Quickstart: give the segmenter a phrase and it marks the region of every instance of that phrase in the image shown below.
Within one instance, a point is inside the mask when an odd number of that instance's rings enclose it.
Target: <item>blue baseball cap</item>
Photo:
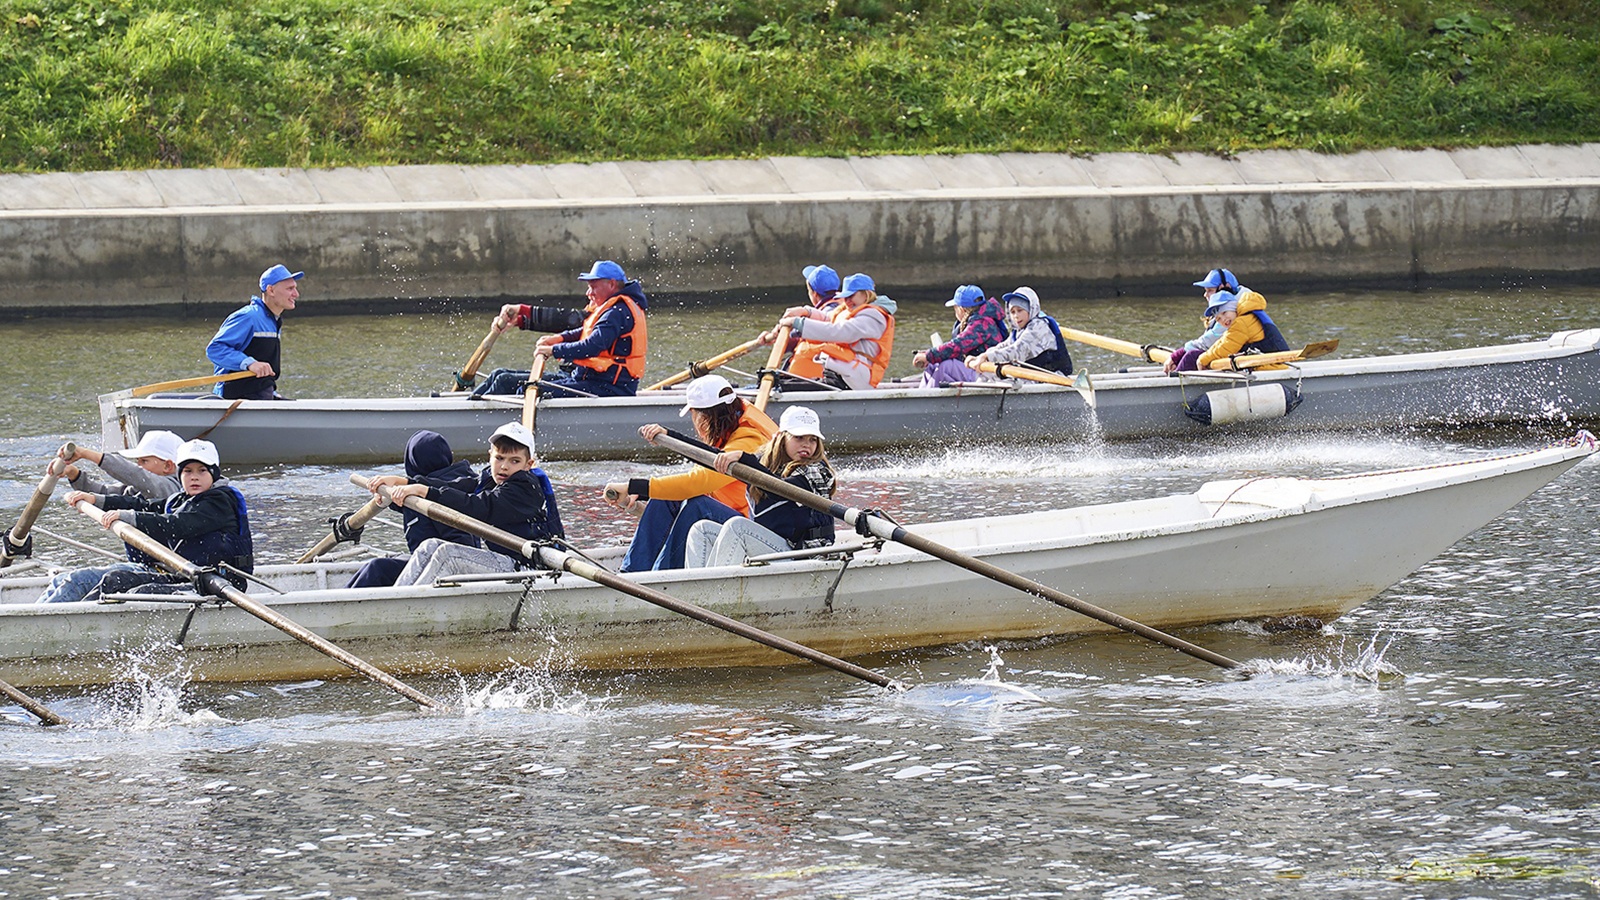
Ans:
[[[972,307],[982,304],[985,299],[984,291],[978,286],[969,284],[958,286],[951,300],[946,302],[946,307]]]
[[[623,281],[627,280],[624,270],[620,265],[611,260],[597,260],[587,273],[577,276],[579,280],[590,281],[604,279]]]
[[[1227,269],[1218,268],[1210,270],[1202,280],[1194,282],[1194,286],[1204,288],[1221,288],[1225,287],[1231,290],[1236,290],[1238,286],[1237,278]]]
[[[284,265],[278,264],[269,268],[262,273],[259,280],[259,286],[261,290],[285,280],[298,280],[304,276],[304,272],[290,272]]]
[[[814,291],[820,295],[839,290],[841,283],[840,277],[834,269],[826,265],[811,265],[804,268],[802,273],[807,285]]]
[[[1211,295],[1210,300],[1205,312],[1206,317],[1212,317],[1228,308],[1237,308],[1238,299],[1236,295],[1224,290],[1220,290]]]
[[[840,289],[836,294],[836,299],[844,299],[859,291],[868,290],[875,290],[875,284],[872,278],[863,273],[855,273],[845,278]]]

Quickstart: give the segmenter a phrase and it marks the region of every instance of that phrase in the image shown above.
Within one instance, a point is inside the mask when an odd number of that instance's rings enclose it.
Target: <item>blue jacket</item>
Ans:
[[[405,470],[409,481],[432,487],[449,487],[469,494],[478,488],[478,476],[467,460],[456,461],[447,440],[436,432],[424,430],[416,433],[409,439],[405,449]],[[413,553],[424,540],[434,538],[473,547],[482,547],[480,540],[471,534],[446,526],[408,508],[400,508],[407,546]]]
[[[245,500],[237,490],[227,485],[219,485],[192,497],[181,490],[162,501],[127,495],[108,495],[103,502],[103,509],[135,510],[134,527],[166,545],[181,556],[200,567],[209,567],[225,562],[245,572],[253,572],[253,542]],[[130,547],[129,558],[136,562],[152,564],[143,554]],[[239,584],[237,577],[229,575],[229,579]]]
[[[261,297],[252,297],[251,302],[230,314],[221,325],[206,349],[206,355],[214,366],[214,374],[220,375],[245,370],[254,362],[263,361],[271,365],[275,373],[281,374],[281,319],[271,314]],[[227,399],[256,396],[275,389],[277,375],[269,377],[252,377],[215,385],[214,394]]]

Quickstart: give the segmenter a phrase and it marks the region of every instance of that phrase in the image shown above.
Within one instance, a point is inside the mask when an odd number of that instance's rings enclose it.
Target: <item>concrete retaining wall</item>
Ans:
[[[464,167],[424,166],[321,170],[178,170],[0,176],[0,315],[130,305],[234,306],[253,292],[255,275],[274,261],[305,269],[307,301],[576,296],[574,276],[596,258],[615,258],[654,292],[712,293],[794,289],[801,266],[818,261],[873,274],[888,293],[910,294],[979,279],[1025,282],[1083,292],[1172,293],[1219,263],[1275,286],[1480,280],[1496,284],[1532,275],[1565,280],[1600,280],[1600,144],[1441,151],[1384,151],[1336,156],[1297,151],[1258,151],[1229,159],[1193,154],[1175,156],[1034,154]]]

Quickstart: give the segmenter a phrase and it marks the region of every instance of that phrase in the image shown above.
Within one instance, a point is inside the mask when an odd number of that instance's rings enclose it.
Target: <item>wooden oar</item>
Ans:
[[[1339,343],[1338,339],[1310,343],[1298,350],[1283,351],[1255,354],[1240,354],[1212,361],[1207,369],[1236,371],[1276,364],[1284,364],[1321,357],[1335,351]]]
[[[860,509],[849,508],[741,463],[734,463],[727,474],[765,491],[835,517],[854,527],[860,522],[877,537],[901,543],[926,554],[948,562],[1122,630],[1142,636],[1223,668],[1242,668],[1241,663],[999,567],[940,544]],[[704,445],[688,442],[668,433],[656,437],[654,442],[707,467],[713,467],[717,453]]]
[[[255,377],[253,372],[246,370],[217,375],[203,376],[155,383],[133,388],[129,392],[130,397],[142,397],[165,391],[180,390],[223,382],[228,382],[250,377]]]
[[[332,531],[297,559],[296,564],[306,564],[330,550],[343,540],[350,539],[386,506],[380,498],[374,497],[359,509],[338,519]]]
[[[1312,359],[1334,352],[1340,343],[1336,340],[1309,343],[1298,350],[1258,354],[1242,354],[1212,361],[1207,367],[1213,370],[1241,370],[1268,365],[1280,364]],[[1160,364],[1166,363],[1173,353],[1171,349],[1154,345],[1142,345],[1075,329],[1060,327],[1063,337],[1082,343]]]
[[[226,600],[242,610],[376,682],[427,708],[439,709],[445,706],[440,701],[410,687],[376,666],[339,647],[251,597],[235,587],[221,575],[209,571],[203,572],[191,562],[128,523],[117,522],[110,528],[119,539],[141,551],[172,572],[193,580],[197,588],[206,594]],[[76,508],[87,517],[98,523],[105,512],[85,499],[76,503]]]
[[[40,720],[41,724],[48,726],[70,724],[68,720],[57,714],[41,703],[4,680],[0,678],[0,694],[4,695]]]
[[[532,432],[536,434],[536,424],[537,404],[540,392],[540,382],[542,378],[546,362],[550,357],[543,354],[535,354],[527,383],[524,389],[522,424]]]
[[[761,345],[759,337],[753,339],[705,360],[692,364],[687,368],[642,390],[648,391],[661,390],[703,375],[727,363],[744,356]]]
[[[1147,362],[1164,363],[1172,356],[1172,349],[1153,345],[1142,345],[1071,328],[1060,325],[1061,334],[1064,338],[1126,355],[1137,357]]]
[[[478,371],[500,334],[509,326],[501,316],[497,314],[488,333],[469,357],[466,363],[459,372],[453,373],[455,381],[450,392],[459,392],[471,389]]]
[[[1072,388],[1081,396],[1090,408],[1095,408],[1097,403],[1091,378],[1087,372],[1081,371],[1070,377],[1058,373],[1021,364],[997,364],[985,361],[976,366],[977,371],[993,374],[1001,378],[1014,378]]]
[[[407,496],[404,505],[439,522],[512,550],[553,570],[569,572],[579,577],[777,650],[808,660],[881,687],[899,690],[904,686],[881,673],[853,664],[674,597],[606,570],[574,554],[528,540],[426,499]],[[369,480],[353,473],[349,480],[358,486],[367,487]],[[388,489],[380,487],[380,494],[388,499]]]
[[[14,559],[30,555],[32,546],[28,536],[42,509],[48,501],[58,481],[68,465],[65,457],[76,455],[76,445],[68,441],[47,465],[47,470],[34,493],[25,506],[15,525],[0,542],[0,568],[9,567]]]
[[[788,343],[792,328],[788,325],[783,325],[778,328],[767,364],[765,374],[762,375],[761,384],[754,403],[756,407],[764,412],[777,379],[777,371]]]

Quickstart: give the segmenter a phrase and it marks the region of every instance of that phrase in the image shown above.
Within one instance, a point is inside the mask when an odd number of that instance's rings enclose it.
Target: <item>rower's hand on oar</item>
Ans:
[[[374,477],[368,480],[367,487],[373,495],[380,495],[380,488],[387,488],[392,492],[399,488],[410,484],[408,477],[397,475],[385,475]],[[398,501],[394,501],[397,506]]]
[[[132,511],[126,510],[107,510],[100,517],[100,523],[103,528],[109,530],[116,524],[120,522],[126,522],[131,525],[136,523],[132,520],[133,516]],[[129,514],[126,516],[122,515],[125,512]]]
[[[494,328],[500,333],[504,333],[519,324],[521,317],[521,307],[517,304],[508,304],[503,306],[497,315],[493,323]]]
[[[927,359],[928,355],[927,351],[920,350],[913,353],[912,360],[915,367],[921,368],[927,366]]]
[[[547,351],[554,346],[563,342],[560,334],[548,334],[539,338],[536,343],[536,352]]]
[[[777,328],[771,330],[762,332],[757,339],[758,343],[763,346],[770,345],[776,340]]]
[[[721,474],[728,475],[733,464],[739,461],[742,456],[742,452],[737,450],[729,450],[718,454],[713,461],[713,468]]]
[[[988,361],[985,353],[968,356],[965,360],[965,365],[975,370],[982,364]]]
[[[635,495],[628,492],[628,486],[626,482],[615,482],[606,484],[602,495],[604,502],[613,507],[626,513],[636,515],[642,510],[642,501]]]
[[[258,360],[252,363],[247,367],[247,371],[258,377],[270,377],[276,374],[270,363]]]
[[[641,437],[649,443],[654,444],[659,436],[666,433],[667,429],[659,424],[648,424],[640,427],[639,432]]]
[[[77,503],[86,501],[92,504],[96,502],[96,495],[87,492],[79,491],[69,491],[63,499],[65,504],[70,507],[75,507]]]

